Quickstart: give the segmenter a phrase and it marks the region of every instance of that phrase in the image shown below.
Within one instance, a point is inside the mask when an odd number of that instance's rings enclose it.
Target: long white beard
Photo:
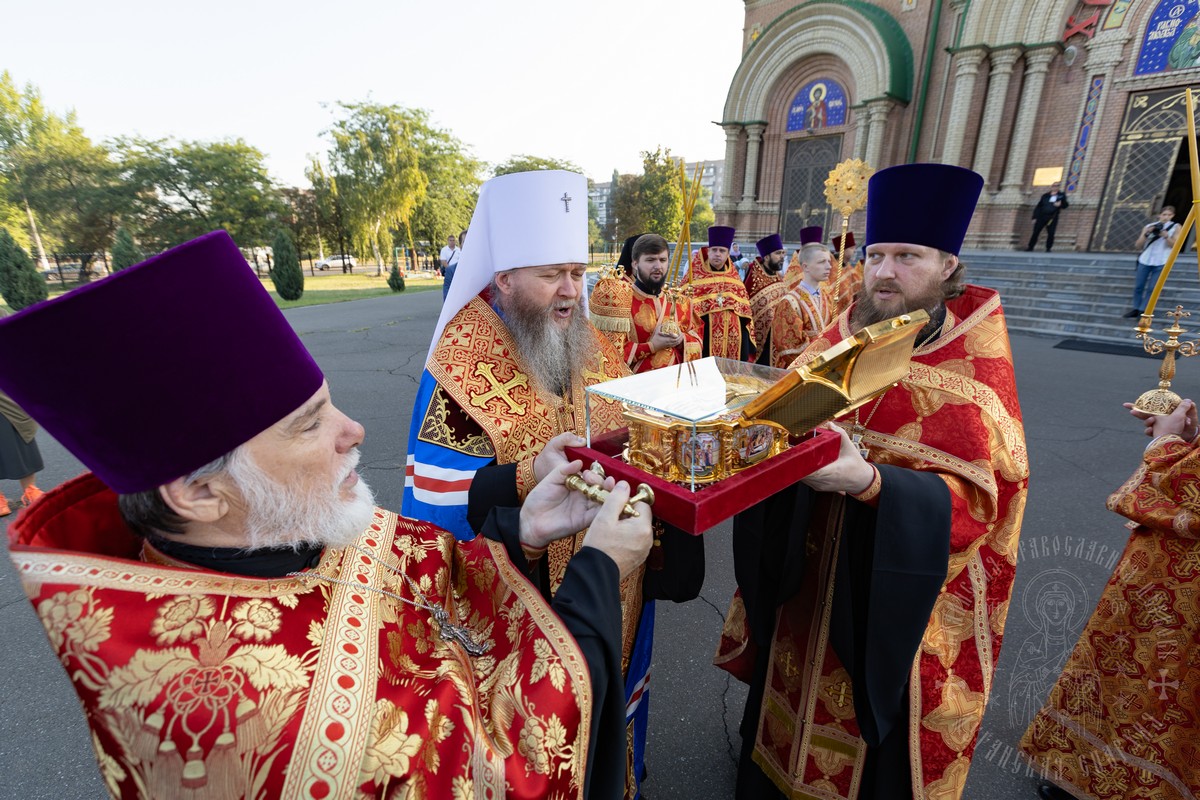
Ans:
[[[373,493],[361,477],[353,488],[353,499],[346,501],[341,499],[341,483],[359,463],[360,451],[355,447],[348,456],[346,467],[328,488],[328,493],[307,492],[275,481],[261,470],[248,455],[241,451],[235,453],[228,466],[228,474],[240,491],[247,506],[246,533],[248,550],[267,549],[299,549],[304,546],[345,547],[354,541],[371,522],[374,511]]]

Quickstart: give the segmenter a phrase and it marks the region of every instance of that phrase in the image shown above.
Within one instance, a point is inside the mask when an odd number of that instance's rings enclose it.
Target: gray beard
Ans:
[[[541,390],[555,396],[564,396],[594,350],[594,342],[590,326],[584,316],[581,305],[576,305],[567,330],[560,330],[552,318],[552,309],[540,308],[515,297],[510,307],[503,307],[506,322],[517,346],[520,360]]]
[[[261,470],[244,450],[239,447],[227,468],[229,476],[242,495],[247,508],[245,550],[288,549],[298,552],[301,548],[313,546],[340,548],[352,543],[372,521],[374,513],[373,493],[361,478],[355,486],[352,501],[341,500],[339,487],[342,480],[359,462],[359,452],[356,447],[348,458],[346,466],[329,488],[328,494],[305,491],[291,485],[278,483]]]

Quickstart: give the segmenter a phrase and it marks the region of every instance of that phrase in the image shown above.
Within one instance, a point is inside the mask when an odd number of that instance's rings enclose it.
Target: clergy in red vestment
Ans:
[[[819,244],[823,242],[823,226],[809,226],[801,229],[800,234],[800,239],[801,247],[794,251],[791,259],[789,263],[789,270],[798,266],[802,248],[806,245],[813,244]]]
[[[1197,591],[1200,587],[1200,449],[1195,402],[1186,399],[1169,415],[1152,416],[1136,412],[1152,438],[1134,475],[1108,499],[1108,508],[1127,518],[1131,533],[1127,546],[1050,695],[1020,741],[1020,751],[1051,782],[1040,790],[1046,799],[1088,798],[1186,800],[1200,795],[1200,675],[1195,660],[1200,651],[1200,616],[1197,612]]]
[[[694,311],[703,323],[703,357],[716,356],[739,360],[749,360],[754,349],[755,333],[749,299],[745,286],[729,257],[729,250],[735,234],[735,228],[724,226],[712,226],[708,229],[709,245],[701,248],[692,256],[686,284],[693,304]]]
[[[784,278],[786,252],[779,234],[773,234],[756,242],[759,254],[748,267],[744,280],[751,308],[753,325],[757,335],[755,363],[771,364],[771,326],[776,303],[787,291]]]
[[[808,345],[817,338],[833,318],[829,311],[828,287],[824,284],[830,273],[831,257],[828,248],[819,243],[808,243],[799,250],[799,264],[790,269],[784,282],[786,290],[777,301],[772,321],[770,365],[781,368],[788,368]]]
[[[994,675],[1015,570],[1017,543],[1027,490],[1028,464],[1006,327],[997,293],[962,283],[963,267],[957,256],[984,180],[969,170],[938,164],[913,164],[884,169],[872,176],[868,191],[865,287],[854,306],[834,321],[799,359],[806,362],[864,326],[922,308],[930,313],[930,323],[917,337],[908,374],[899,384],[831,426],[842,433],[842,451],[835,462],[735,518],[733,540],[738,593],[731,606],[715,661],[751,684],[743,719],[738,798],[813,797],[869,800],[961,797]]]
[[[448,531],[377,508],[356,470],[364,429],[336,408],[324,376],[226,233],[221,230],[180,246],[123,272],[0,321],[0,386],[91,470],[37,501],[9,530],[15,569],[82,703],[102,777],[113,798],[168,798],[621,797],[626,747],[621,678],[619,580],[643,560],[651,542],[649,507],[639,505],[640,518],[618,519],[629,488],[620,483],[600,510],[563,484],[582,465],[560,463],[519,509],[494,509],[483,537],[461,544]],[[530,564],[551,540],[589,526],[583,547],[569,566],[552,606],[530,580]],[[106,347],[81,349],[74,344],[102,323]]]
[[[624,357],[632,372],[639,373],[667,366],[672,366],[699,358],[701,353],[701,322],[694,316],[690,301],[680,293],[675,297],[664,291],[670,260],[668,244],[664,237],[654,234],[645,234],[637,239],[631,250],[632,289],[629,313],[630,332],[623,346]]]

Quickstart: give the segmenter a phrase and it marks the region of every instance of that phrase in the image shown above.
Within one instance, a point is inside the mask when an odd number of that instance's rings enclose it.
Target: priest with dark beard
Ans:
[[[757,335],[756,351],[754,357],[756,363],[773,365],[772,327],[776,306],[788,291],[784,278],[786,251],[779,234],[773,234],[756,242],[759,255],[748,268],[744,281],[750,304],[754,328]]]
[[[868,191],[864,288],[853,305],[831,323],[797,360],[803,364],[864,327],[917,309],[929,312],[930,322],[917,338],[909,371],[901,383],[830,425],[841,434],[841,452],[834,462],[735,518],[733,542],[738,590],[730,607],[715,662],[751,685],[743,717],[737,798],[814,797],[875,800],[921,797],[960,798],[993,681],[1016,564],[1018,536],[1027,492],[1028,465],[1006,326],[997,292],[964,284],[959,252],[984,180],[969,170],[938,164],[913,164],[884,169],[872,176]]]
[[[632,247],[630,268],[633,280],[629,312],[629,332],[624,341],[623,356],[631,371],[638,373],[691,361],[700,357],[702,345],[699,319],[694,316],[690,302],[682,295],[673,301],[663,292],[669,268],[669,247],[665,238],[656,234],[644,234],[637,239]]]
[[[480,530],[492,507],[518,506],[543,477],[566,461],[564,446],[582,444],[586,424],[595,436],[624,426],[620,405],[594,397],[587,406],[585,387],[630,373],[621,354],[588,321],[584,280],[587,261],[587,185],[584,176],[567,171],[540,171],[502,175],[483,184],[470,227],[471,232],[433,337],[415,402],[409,436],[403,514],[430,521],[467,540]],[[635,739],[633,753],[640,754],[644,741],[646,694],[653,630],[653,599],[688,600],[698,595],[703,579],[703,539],[657,526],[650,570],[643,565],[622,582],[623,634],[622,653],[630,727],[640,710],[641,737]],[[571,557],[583,542],[579,536],[551,544],[547,552],[529,552],[530,570],[539,572],[551,593],[557,591]],[[634,788],[642,768],[633,758],[626,780]]]

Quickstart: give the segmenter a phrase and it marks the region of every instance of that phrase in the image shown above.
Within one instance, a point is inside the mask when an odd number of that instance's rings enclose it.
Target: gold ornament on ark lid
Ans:
[[[916,336],[929,319],[926,312],[918,311],[868,326],[797,369],[786,370],[711,357],[695,362],[697,381],[676,388],[670,370],[659,370],[588,386],[589,404],[593,396],[621,402],[629,436],[622,460],[642,471],[670,482],[698,487],[720,481],[784,452],[818,425],[873,400],[906,377]],[[701,403],[695,399],[706,392],[708,398]]]
[[[829,205],[841,214],[841,233],[838,257],[829,277],[829,284],[834,287],[833,306],[838,308],[838,280],[841,270],[845,268],[845,247],[850,215],[866,207],[868,184],[874,170],[866,162],[859,159],[849,159],[838,164],[829,174],[825,181],[825,196]]]

